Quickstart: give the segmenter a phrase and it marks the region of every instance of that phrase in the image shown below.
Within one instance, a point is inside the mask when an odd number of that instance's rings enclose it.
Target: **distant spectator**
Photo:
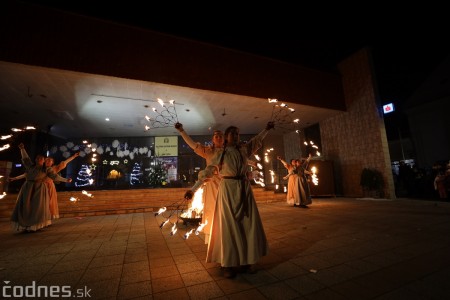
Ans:
[[[447,182],[446,178],[449,177],[442,171],[440,171],[436,176],[434,180],[434,187],[437,192],[438,192],[440,200],[441,199],[447,199],[447,188],[446,184]]]

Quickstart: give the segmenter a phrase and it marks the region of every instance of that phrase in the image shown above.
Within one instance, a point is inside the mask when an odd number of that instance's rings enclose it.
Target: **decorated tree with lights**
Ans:
[[[79,171],[76,179],[75,186],[80,187],[82,187],[87,186],[92,184],[93,179],[92,175],[91,170],[88,165],[84,164],[81,167],[80,171]]]
[[[141,183],[141,178],[142,174],[141,170],[141,166],[139,163],[135,163],[132,170],[130,178],[130,184],[133,185],[137,185]]]
[[[167,174],[161,163],[157,163],[155,166],[150,169],[149,174],[147,178],[148,184],[153,187],[159,187],[167,184]]]

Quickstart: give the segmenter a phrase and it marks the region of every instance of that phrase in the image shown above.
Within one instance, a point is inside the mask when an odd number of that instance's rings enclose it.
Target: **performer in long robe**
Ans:
[[[308,177],[311,173],[308,169],[309,161],[311,160],[312,156],[310,153],[307,159],[303,158],[297,161],[298,181],[300,193],[300,203],[299,207],[304,208],[308,208],[308,205],[312,204],[312,199],[309,186]]]
[[[59,218],[59,209],[57,197],[57,192],[54,180],[48,177],[44,180],[49,192],[49,206],[52,220]],[[60,172],[65,168],[66,168],[67,164],[77,157],[79,156],[79,151],[73,155],[64,161],[63,161],[57,165],[54,165],[54,160],[51,156],[46,158],[44,163],[47,168],[52,168],[54,173],[58,174]]]
[[[41,155],[37,155],[35,159],[35,165],[33,164],[26,151],[22,142],[19,146],[23,164],[26,170],[25,177],[26,180],[23,184],[19,192],[15,207],[12,214],[11,219],[13,230],[20,231],[36,231],[51,224],[51,218],[49,206],[49,195],[47,187],[44,182],[47,177],[64,182],[70,182],[71,180],[62,177],[53,172],[52,168],[46,168],[44,165],[45,156]]]
[[[229,127],[225,132],[226,143],[225,148],[217,153],[213,158],[212,164],[218,166],[219,174],[221,178],[212,225],[206,261],[219,263],[224,269],[224,277],[229,278],[234,277],[238,267],[252,269],[253,265],[257,263],[261,257],[267,255],[268,251],[267,240],[251,186],[247,177],[248,165],[247,160],[252,155],[262,146],[262,142],[269,130],[274,126],[272,122],[268,122],[267,128],[243,145],[239,141],[239,129],[233,126]]]
[[[278,155],[277,158],[283,165],[288,171],[288,174],[283,179],[288,180],[288,183],[286,200],[289,205],[298,206],[300,205],[301,193],[305,194],[299,183],[299,178],[297,168],[296,160],[294,159],[291,160],[291,164],[289,164]]]
[[[203,188],[203,202],[202,223],[207,225],[203,226],[203,231],[205,238],[205,244],[208,243],[211,229],[211,226],[218,189],[220,177],[216,175],[209,177],[204,183]],[[212,139],[212,145],[206,146],[192,140],[192,138],[185,132],[181,123],[176,123],[175,127],[180,133],[185,142],[193,149],[195,153],[205,159],[207,166],[211,164],[212,157],[220,150],[223,148],[223,133],[219,130],[214,131]]]

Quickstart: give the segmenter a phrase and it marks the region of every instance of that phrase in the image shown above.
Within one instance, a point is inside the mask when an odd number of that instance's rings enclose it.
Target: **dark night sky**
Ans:
[[[438,65],[450,54],[450,47],[445,39],[430,38],[424,27],[420,29],[426,33],[421,35],[410,25],[410,35],[404,29],[400,32],[391,28],[385,29],[383,38],[362,38],[361,28],[347,27],[340,26],[345,22],[332,22],[335,20],[326,20],[332,25],[325,29],[319,29],[318,23],[323,20],[310,18],[304,12],[293,18],[287,15],[280,16],[275,13],[269,16],[254,13],[246,15],[241,10],[224,17],[225,12],[203,7],[208,13],[198,11],[193,14],[186,11],[182,17],[176,14],[173,9],[156,9],[144,1],[138,2],[109,2],[99,5],[100,1],[37,1],[26,1],[69,11],[78,14],[143,28],[218,45],[273,58],[295,64],[325,70],[332,70],[339,61],[363,47],[370,47],[382,103],[395,102],[398,117],[386,116],[385,121],[389,137],[393,138],[389,128],[389,122],[395,122],[394,127],[401,125],[407,136],[407,123],[402,112],[402,104]],[[379,34],[381,29],[377,28]]]

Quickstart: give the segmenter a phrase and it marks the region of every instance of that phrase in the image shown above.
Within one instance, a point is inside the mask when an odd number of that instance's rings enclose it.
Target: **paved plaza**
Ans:
[[[283,202],[258,203],[271,252],[256,265],[257,274],[239,273],[235,279],[225,279],[219,266],[205,263],[206,249],[202,234],[191,234],[188,239],[183,238],[188,228],[180,224],[175,235],[170,235],[171,226],[159,227],[162,219],[151,213],[141,213],[58,219],[52,226],[35,233],[13,233],[7,220],[0,221],[0,290],[5,297],[13,293],[49,292],[52,288],[55,295],[94,299],[309,299],[409,299],[450,299],[450,203],[437,201],[404,199],[388,200],[337,198],[319,198],[307,209],[292,207]]]

